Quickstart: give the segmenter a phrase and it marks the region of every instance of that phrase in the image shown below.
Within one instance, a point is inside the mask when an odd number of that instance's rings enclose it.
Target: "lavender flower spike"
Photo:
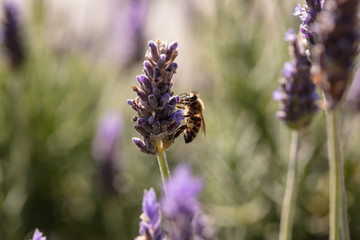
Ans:
[[[173,85],[172,80],[173,73],[176,73],[177,65],[174,61],[178,54],[177,48],[178,46],[177,42],[170,44],[164,41],[158,40],[156,43],[150,40],[148,49],[145,56],[146,60],[143,65],[143,74],[137,77],[140,87],[132,86],[133,90],[139,95],[133,100],[127,100],[127,103],[139,114],[131,119],[135,122],[134,128],[141,134],[142,138],[133,138],[133,141],[142,152],[155,155],[169,147],[174,142],[174,133],[180,125],[180,121],[184,118],[180,110],[176,110],[176,105],[180,100],[179,96],[175,96],[171,89]]]
[[[136,240],[161,240],[163,239],[163,235],[160,229],[161,217],[160,206],[156,199],[156,195],[152,187],[149,191],[145,190],[142,205],[142,210],[143,212],[139,219],[143,220],[140,223],[140,232],[141,236],[137,237]]]
[[[14,69],[18,68],[24,64],[25,58],[25,49],[23,41],[21,35],[18,13],[18,7],[13,1],[7,1],[3,6],[5,15],[3,25],[3,30],[4,44],[7,56],[8,56],[11,67]]]
[[[318,108],[316,104],[316,101],[318,97],[315,91],[315,87],[310,78],[310,74],[311,64],[305,54],[305,48],[302,44],[302,40],[297,38],[292,29],[290,29],[286,34],[286,39],[290,41],[291,44],[290,49],[290,53],[292,56],[292,62],[286,62],[282,71],[283,78],[280,79],[281,87],[274,91],[273,96],[274,100],[280,101],[280,107],[276,115],[280,119],[286,123],[291,129],[300,129],[306,126],[311,122],[313,115],[317,112]]]
[[[314,81],[318,83],[322,89],[329,104],[328,108],[334,109],[342,99],[344,93],[347,88],[348,83],[354,64],[354,60],[357,55],[360,35],[357,15],[360,0],[328,0],[325,5],[323,10],[318,16],[315,24],[311,27],[314,34],[315,45],[312,50],[314,70]]]
[[[208,227],[206,217],[203,216],[201,209],[201,205],[197,198],[202,189],[203,183],[201,179],[193,177],[190,170],[187,166],[183,165],[176,168],[172,179],[169,180],[166,185],[167,193],[167,198],[163,197],[162,202],[162,208],[165,216],[173,221],[175,228],[170,226],[170,239],[175,240],[200,239],[206,240],[207,239],[212,239],[213,232],[209,226]]]
[[[44,234],[41,232],[36,228],[32,238],[32,240],[46,240],[46,237],[42,235]]]

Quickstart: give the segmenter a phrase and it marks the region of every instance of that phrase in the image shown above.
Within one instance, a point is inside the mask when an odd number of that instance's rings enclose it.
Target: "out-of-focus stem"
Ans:
[[[288,168],[285,191],[283,201],[281,220],[280,227],[279,240],[288,240],[292,239],[292,232],[294,219],[295,205],[295,201],[297,193],[297,158],[300,139],[300,135],[298,131],[294,130],[293,129],[292,134],[290,153]]]
[[[347,203],[345,186],[343,168],[343,163],[341,153],[341,146],[339,138],[338,125],[338,110],[336,109],[326,111],[327,121],[328,149],[329,161],[330,205],[330,240],[337,240],[340,238],[339,227],[341,230],[341,239],[346,240],[350,240],[347,211]]]

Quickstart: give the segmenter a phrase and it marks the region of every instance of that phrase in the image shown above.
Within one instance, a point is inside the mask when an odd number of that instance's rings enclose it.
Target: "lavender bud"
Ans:
[[[170,97],[168,93],[167,93],[163,94],[163,95],[160,100],[160,104],[158,105],[163,106],[164,106],[165,103],[169,101]]]
[[[165,61],[166,55],[165,54],[161,54],[157,64],[160,69],[163,69],[165,65]]]
[[[159,95],[161,93],[160,89],[158,87],[154,87],[152,91],[154,93],[152,94]]]
[[[314,33],[314,38],[315,44],[312,49],[313,65],[314,74],[313,79],[322,89],[328,104],[327,108],[334,109],[342,99],[344,93],[347,88],[348,83],[354,64],[354,60],[358,53],[359,35],[360,37],[358,20],[357,16],[359,4],[359,0],[328,0],[325,5],[323,10],[316,19],[316,23],[313,24],[311,29]]]
[[[143,69],[145,73],[148,77],[152,77],[153,75],[153,68],[150,62],[146,61],[144,61],[143,66],[144,66]]]
[[[147,149],[143,140],[139,138],[132,138],[132,141],[139,149],[140,150],[145,153],[149,153]]]
[[[134,127],[141,135],[146,136],[148,135],[149,131],[148,131],[143,127],[139,125],[135,125]]]
[[[154,94],[150,94],[148,97],[149,102],[151,106],[153,109],[157,108],[158,104],[158,102]]]
[[[159,121],[157,121],[153,123],[152,126],[153,132],[156,134],[160,133],[160,126],[161,128]]]
[[[161,73],[160,69],[157,65],[154,70],[154,72],[153,76],[154,80],[158,80],[160,78],[161,74]]]
[[[178,45],[178,43],[176,42],[172,42],[174,43],[170,44],[170,46],[167,52],[166,60],[164,61],[168,62],[173,56],[173,52],[177,49]]]
[[[8,1],[3,6],[5,15],[3,24],[4,38],[4,44],[7,56],[8,56],[11,66],[14,69],[21,67],[25,61],[25,48],[23,40],[21,36],[21,31],[19,21],[18,10],[18,6],[13,2]]]
[[[151,58],[154,62],[158,62],[159,58],[158,47],[157,49],[157,44],[152,41],[149,41],[148,45],[150,49],[151,53]]]
[[[172,72],[176,70],[178,66],[177,63],[171,63],[165,71],[170,72]]]
[[[152,125],[155,121],[155,120],[152,116],[148,118],[148,123]]]

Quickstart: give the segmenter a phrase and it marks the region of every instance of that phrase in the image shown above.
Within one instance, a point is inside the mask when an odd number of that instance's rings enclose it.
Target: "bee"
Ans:
[[[178,128],[174,135],[174,139],[179,136],[183,131],[184,133],[185,143],[189,143],[195,138],[199,131],[200,126],[206,136],[206,131],[204,118],[202,113],[204,109],[204,105],[197,92],[192,92],[188,93],[184,93],[179,95],[181,99],[177,106],[178,109],[184,109],[185,111],[183,115],[185,119],[185,124]]]

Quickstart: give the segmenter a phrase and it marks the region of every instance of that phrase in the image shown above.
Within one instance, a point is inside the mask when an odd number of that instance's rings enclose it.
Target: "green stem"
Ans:
[[[326,111],[327,121],[328,148],[329,162],[330,203],[330,240],[337,240],[340,238],[339,227],[341,231],[341,239],[350,240],[347,211],[347,203],[342,160],[338,129],[338,110],[336,109]]]
[[[292,239],[292,231],[294,219],[295,205],[295,201],[297,193],[297,158],[300,139],[299,132],[294,130],[292,134],[290,153],[285,191],[283,201],[280,229],[279,240],[288,240]]]
[[[168,179],[170,179],[170,171],[168,165],[165,151],[161,148],[159,148],[159,152],[157,155],[158,162],[160,171],[163,184],[164,190],[166,197],[167,197],[166,185],[165,184]]]

